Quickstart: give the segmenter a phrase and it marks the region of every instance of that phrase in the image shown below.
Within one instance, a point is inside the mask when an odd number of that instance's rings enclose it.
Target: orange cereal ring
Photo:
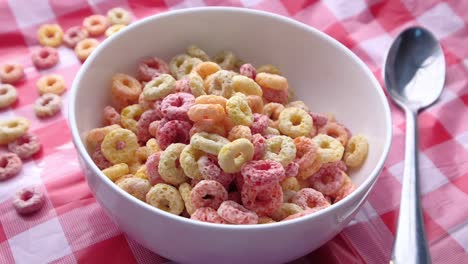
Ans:
[[[252,139],[252,135],[251,130],[249,127],[241,125],[236,125],[238,126],[234,126],[230,131],[228,135],[228,139],[231,141],[235,141],[234,140],[243,138],[248,140],[251,141]]]
[[[294,139],[294,143],[296,146],[296,157],[295,162],[299,163],[299,167],[298,178],[305,179],[311,176],[320,169],[321,164],[320,158],[318,152],[318,147],[315,142],[311,139],[306,137],[298,137]]]
[[[280,75],[267,73],[263,72],[259,72],[261,73],[257,73],[255,81],[263,88],[265,88],[275,90],[283,91],[288,89],[288,82],[286,78]]]
[[[43,24],[38,30],[37,34],[39,42],[41,45],[46,46],[57,47],[61,45],[63,38],[63,31],[61,27],[57,24]]]
[[[108,26],[108,21],[106,17],[102,15],[99,15],[95,14],[97,15],[93,15],[86,17],[83,21],[83,27],[86,29],[90,36],[98,36],[103,35]]]
[[[349,138],[348,134],[344,126],[334,122],[327,122],[324,126],[319,129],[318,132],[320,134],[325,134],[332,137],[337,139],[344,147],[347,143]]]
[[[249,106],[251,109],[252,113],[263,113],[264,104],[261,96],[252,95],[248,95],[247,97],[247,101]]]
[[[140,92],[141,94],[142,88],[140,82],[131,76],[126,74],[119,73],[112,76],[111,91],[111,96],[116,103],[121,106],[126,106],[132,104],[137,103]]]
[[[75,53],[77,56],[81,61],[85,61],[96,48],[99,44],[99,41],[95,39],[91,38],[85,38],[77,43],[74,49]]]
[[[272,102],[264,105],[263,112],[264,115],[268,116],[271,120],[275,121],[279,119],[280,114],[285,108],[282,104],[273,102]]]
[[[209,61],[205,61],[201,63],[195,66],[195,67],[193,70],[193,72],[197,74],[204,80],[209,76],[212,74],[221,70],[221,67],[217,64],[213,62]]]
[[[65,81],[63,77],[57,74],[52,74],[43,76],[37,81],[36,85],[38,89],[39,94],[42,95],[47,93],[51,93],[59,95],[63,93],[64,92],[66,88]]]
[[[253,95],[262,96],[263,92],[260,86],[252,79],[248,77],[241,75],[237,75],[233,77],[232,78],[232,87],[235,93],[236,92],[240,92],[246,95]]]
[[[221,96],[215,95],[201,95],[195,99],[195,104],[217,104],[221,105],[225,110],[226,107],[227,99]]]
[[[221,136],[226,137],[227,134],[223,124],[214,120],[210,119],[203,119],[194,123],[194,124],[189,133],[191,137],[192,136],[196,133],[202,132],[213,133],[217,134]]]
[[[4,83],[12,84],[17,82],[23,78],[24,76],[24,70],[22,64],[9,63],[5,64],[0,67],[0,80]]]
[[[226,116],[225,110],[224,109],[221,105],[217,104],[196,104],[191,107],[187,113],[190,120],[194,122],[200,121],[204,119],[210,119],[215,121],[216,122],[222,121]]]

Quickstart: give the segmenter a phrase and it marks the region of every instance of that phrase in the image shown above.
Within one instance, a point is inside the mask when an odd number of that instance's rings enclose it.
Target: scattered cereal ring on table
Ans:
[[[59,95],[63,93],[66,89],[66,86],[64,78],[60,75],[56,74],[48,74],[50,75],[45,75],[40,78],[36,83],[36,85],[38,89],[39,94],[42,95],[47,93],[51,93]]]
[[[70,28],[64,33],[63,40],[64,44],[70,48],[74,48],[77,44],[79,42],[82,40],[86,39],[88,36],[88,32],[84,29],[78,26],[75,26]]]
[[[229,140],[219,135],[210,133],[202,132],[201,132],[194,134],[190,139],[190,144],[195,148],[203,151],[210,154],[214,155],[218,155],[222,147],[228,143],[229,143]]]
[[[179,143],[188,144],[190,141],[190,137],[189,133],[192,126],[189,122],[185,121],[173,120],[168,121],[164,119],[164,123],[160,124],[156,134],[156,138],[159,145],[161,149],[165,150],[169,145],[175,143]],[[151,124],[150,127],[151,130]]]
[[[203,61],[209,61],[210,59],[210,58],[205,51],[204,51],[197,46],[195,45],[189,45],[191,46],[187,47],[186,52],[189,56],[197,58]]]
[[[235,66],[236,61],[236,57],[233,52],[229,51],[221,51],[213,57],[213,61],[219,65],[222,69],[227,70],[233,70]]]
[[[35,67],[39,69],[45,69],[50,68],[54,66],[58,63],[59,59],[59,55],[57,50],[55,48],[49,47],[45,46],[47,47],[42,47],[34,51],[32,55],[32,61]]]
[[[261,96],[249,95],[247,97],[247,101],[249,106],[251,109],[252,113],[257,113],[262,114],[263,112],[263,106],[264,108],[263,100]]]
[[[161,177],[165,182],[174,185],[179,185],[182,183],[187,181],[188,179],[184,172],[184,170],[179,166],[180,162],[180,156],[182,151],[186,145],[181,143],[173,143],[166,148],[162,153],[160,157],[159,165],[158,170]]]
[[[293,107],[289,107],[284,109],[280,114],[278,120],[279,120],[278,127],[279,131],[283,134],[288,136],[292,138],[296,138],[302,136],[307,136],[310,132],[313,126],[313,121],[309,114],[302,109]]]
[[[12,203],[18,214],[22,215],[26,215],[34,213],[40,210],[45,204],[45,200],[44,196],[42,192],[38,186],[32,186],[30,187],[26,187],[16,193],[13,199]]]
[[[17,175],[18,175],[22,168],[22,162],[19,156],[14,153],[1,153],[0,156],[0,181],[3,181],[11,178]]]
[[[271,214],[271,218],[276,221],[280,221],[291,215],[304,211],[301,207],[296,204],[292,203],[283,203],[280,208],[279,208],[274,212]]]
[[[99,45],[99,41],[97,39],[91,38],[86,38],[84,39],[79,41],[75,46],[74,50],[79,60],[84,61],[86,60],[97,47]]]
[[[217,211],[220,216],[229,223],[234,224],[257,224],[258,220],[258,216],[253,212],[247,209],[241,205],[233,201],[224,201],[219,207]]]
[[[208,76],[204,81],[204,87],[207,94],[212,94],[222,96],[226,98],[230,98],[233,94],[232,81],[232,77],[236,75],[236,73],[230,71],[224,70],[220,70]]]
[[[63,38],[63,31],[59,24],[43,24],[38,30],[37,35],[39,43],[44,46],[57,47],[61,45]]]
[[[351,137],[346,146],[345,152],[344,155],[344,160],[347,166],[355,168],[361,166],[365,160],[367,156],[368,152],[368,143],[366,138],[362,135],[356,135],[352,137]]]
[[[314,141],[318,147],[318,153],[320,157],[320,160],[324,163],[332,162],[341,160],[342,157],[344,152],[344,146],[336,139],[327,135],[321,134],[320,134],[311,139]]]
[[[21,64],[13,63],[6,63],[8,64],[3,64],[0,68],[0,81],[7,84],[13,84],[17,82],[23,78],[25,74],[24,75],[24,70],[22,65]]]
[[[142,106],[138,104],[134,104],[126,107],[122,109],[121,114],[121,121],[122,127],[123,127],[130,130],[135,133],[137,133],[137,123],[141,115],[143,114],[144,110]]]
[[[138,80],[127,74],[117,73],[112,77],[111,86],[111,95],[113,102],[122,108],[129,105],[136,103],[140,94],[142,90],[141,84]]]
[[[253,95],[262,96],[263,92],[260,86],[252,79],[248,77],[241,75],[237,75],[232,77],[231,84],[234,91],[234,92],[238,92],[242,93],[246,95]]]
[[[206,207],[210,207],[214,209],[218,209],[222,202],[226,201],[228,197],[228,194],[226,190],[219,182],[211,180],[202,180],[194,186],[191,192],[191,198],[192,206],[196,209]]]
[[[25,134],[29,128],[30,122],[28,119],[21,117],[11,118],[13,119],[4,120],[0,120],[0,145],[3,144],[7,144],[15,140]]]
[[[221,70],[221,67],[217,64],[213,62],[209,61],[204,61],[204,62],[197,64],[193,70],[193,72],[200,76],[202,79],[203,80],[204,80],[209,76]]]
[[[109,22],[113,25],[120,24],[127,25],[131,23],[132,18],[130,12],[120,7],[116,7],[111,9],[107,12],[107,17]]]
[[[6,108],[10,106],[14,103],[16,102],[18,96],[17,93],[16,89],[13,85],[7,84],[0,84],[0,109]]]
[[[185,208],[190,216],[191,215],[195,212],[195,208],[192,205],[190,195],[192,188],[189,183],[187,183],[185,182],[180,185],[178,189],[182,199],[183,199],[185,207]]]
[[[137,72],[137,76],[140,81],[144,81],[148,82],[157,77],[163,74],[168,74],[169,72],[169,67],[167,63],[163,60],[157,57],[149,57],[141,60],[138,64]]]
[[[101,149],[102,153],[107,160],[114,164],[123,163],[129,163],[133,160],[135,152],[139,146],[137,137],[133,132],[127,129],[117,128],[107,133],[104,138],[102,142]]]
[[[184,202],[178,190],[174,187],[170,185],[162,183],[158,183],[150,189],[146,195],[146,202],[155,207],[162,210],[175,215],[179,215],[183,212],[184,208]]]
[[[296,156],[296,147],[293,140],[289,137],[280,135],[281,136],[274,136],[266,140],[267,148],[266,152],[263,159],[276,161],[280,163],[284,166],[286,166],[293,161]]]
[[[229,173],[233,173],[240,172],[242,167],[248,162],[252,160],[254,152],[254,148],[252,143],[248,139],[240,138],[224,145],[220,150],[218,154],[218,161],[220,166],[225,172]]]
[[[107,28],[105,32],[105,36],[108,37],[109,37],[117,33],[126,27],[126,25],[122,24],[116,24]]]
[[[240,93],[236,93],[235,95],[228,99],[226,106],[227,115],[232,121],[234,125],[240,125],[251,126],[254,120],[253,115],[249,106],[245,95]]]
[[[258,216],[270,215],[274,212],[279,208],[280,208],[283,200],[283,195],[280,184],[274,184],[268,188],[260,190],[256,189],[248,184],[245,184],[242,189],[241,194],[242,201],[244,207],[257,213]]]
[[[214,223],[219,224],[227,224],[227,222],[220,216],[218,214],[216,210],[212,208],[208,207],[201,207],[203,208],[199,208],[189,217],[193,220],[196,220],[204,222]]]
[[[17,155],[22,159],[28,159],[39,151],[41,147],[41,145],[37,136],[30,134],[25,134],[13,141],[8,144],[8,150]]]
[[[162,101],[161,106],[161,112],[166,119],[173,120],[189,120],[188,113],[189,109],[195,104],[195,98],[192,94],[180,92],[178,93],[170,94],[165,97]]]
[[[241,65],[241,66],[239,70],[240,74],[247,77],[252,79],[255,80],[256,75],[256,71],[255,66],[254,68],[252,64],[247,64],[249,63]]]
[[[198,166],[198,170],[202,176],[206,180],[213,180],[218,182],[223,185],[223,187],[227,190],[234,179],[235,175],[230,173],[227,173],[220,168],[218,162],[213,156],[209,155],[202,155],[197,161]]]
[[[91,36],[99,36],[103,34],[108,27],[108,21],[106,17],[102,15],[95,14],[87,17],[83,20],[83,26],[89,34]]]
[[[144,86],[143,92],[145,99],[150,100],[154,100],[161,99],[170,94],[174,91],[175,85],[175,80],[171,75],[167,74],[162,74],[160,75],[149,82]]]
[[[263,160],[256,161],[251,161],[247,163],[242,167],[241,172],[245,183],[253,188],[258,190],[268,188],[279,183],[280,179],[284,178],[284,174],[285,172],[283,166],[279,163],[275,161]]]
[[[292,200],[292,203],[296,204],[302,208],[302,209],[307,210],[305,209],[321,208],[330,206],[330,203],[325,199],[324,195],[320,192],[311,188],[306,188],[299,190]]]
[[[56,94],[52,93],[44,93],[46,94],[42,94],[39,98],[37,98],[34,104],[34,111],[36,115],[37,116],[41,118],[54,116],[56,114],[61,110],[62,104],[62,100],[60,96]]]
[[[134,177],[130,177],[117,182],[116,185],[118,186],[126,192],[133,196],[142,201],[145,201],[147,193],[148,193],[151,188],[151,186],[148,180]]]

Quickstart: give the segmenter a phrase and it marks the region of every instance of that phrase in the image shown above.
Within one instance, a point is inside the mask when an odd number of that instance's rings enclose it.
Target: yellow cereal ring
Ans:
[[[91,38],[85,38],[77,43],[74,49],[75,53],[77,56],[81,61],[85,61],[97,47],[99,45],[99,41],[97,39]]]
[[[102,169],[103,174],[107,176],[111,181],[115,181],[119,178],[130,173],[129,166],[125,163],[120,163],[112,166],[103,170]]]
[[[177,76],[177,72],[181,65],[187,60],[191,58],[189,55],[185,54],[180,54],[175,56],[174,56],[169,63],[169,67],[170,71],[173,76]]]
[[[288,107],[294,107],[299,108],[307,112],[310,112],[310,110],[308,106],[302,101],[293,101],[289,103],[285,106]],[[292,90],[291,88],[290,90]]]
[[[206,93],[209,94],[219,95],[229,99],[233,95],[232,81],[232,77],[236,75],[236,73],[230,71],[224,70],[220,70],[207,77],[204,81],[204,85]]]
[[[271,64],[261,65],[257,70],[257,73],[261,73],[263,72],[273,74],[281,75],[281,73],[279,69],[275,66]]]
[[[162,179],[166,182],[173,185],[179,185],[182,183],[187,181],[188,179],[185,174],[183,169],[176,164],[180,159],[181,152],[182,152],[186,145],[181,143],[175,143],[168,146],[161,154],[158,169],[158,171]]]
[[[280,183],[280,184],[282,188],[283,192],[290,191],[298,191],[302,188],[301,187],[296,177],[289,177],[285,179]]]
[[[146,202],[154,207],[173,214],[179,215],[183,212],[184,208],[184,202],[179,192],[176,188],[172,186],[167,184],[159,183],[152,187],[146,195]]]
[[[274,121],[279,119],[280,114],[285,108],[282,104],[273,102],[272,102],[264,105],[263,112],[263,114],[267,116],[272,120]]]
[[[253,95],[262,96],[263,94],[261,87],[252,79],[248,77],[241,75],[237,75],[233,77],[232,78],[232,87],[234,91],[234,92],[238,92],[242,93],[246,95]]]
[[[130,177],[117,181],[116,184],[117,185],[125,191],[138,199],[142,201],[146,201],[146,196],[150,189],[151,189],[151,185],[148,180],[139,178],[131,177]]]
[[[224,109],[221,105],[217,104],[196,104],[192,106],[191,106],[187,114],[190,120],[194,122],[200,121],[206,119],[210,119],[216,121],[214,122],[219,122],[225,119],[226,118],[226,114]]]
[[[146,165],[142,165],[135,173],[134,177],[148,180],[147,174]]]
[[[126,107],[121,111],[121,123],[123,127],[128,129],[135,133],[137,133],[137,124],[138,120],[142,114],[143,114],[144,110],[142,106],[138,104],[134,104]]]
[[[237,125],[232,128],[229,133],[228,138],[231,141],[233,141],[237,139],[244,138],[250,141],[251,141],[252,137],[252,134],[250,128],[246,126],[241,125]]]
[[[189,215],[191,215],[193,214],[195,210],[191,203],[191,192],[192,188],[189,183],[184,183],[179,186],[179,192],[184,202],[186,211],[187,211]]]
[[[194,96],[194,97],[198,97],[206,94],[202,77],[201,78],[198,74],[192,73],[186,76],[187,77],[191,92]]]
[[[190,144],[195,148],[203,151],[210,154],[217,155],[223,146],[230,142],[229,141],[229,140],[217,134],[202,132],[200,132],[193,135],[190,140]]]
[[[175,80],[171,75],[167,74],[162,74],[146,84],[143,90],[143,95],[146,100],[155,100],[163,98],[173,92],[175,87]]]
[[[157,152],[161,151],[161,149],[156,139],[155,138],[151,138],[146,142],[146,146],[148,151],[148,156],[149,156]]]
[[[204,152],[195,148],[191,145],[187,145],[182,151],[180,157],[180,165],[182,168],[185,174],[190,178],[198,180],[202,180],[203,178],[202,174],[200,173],[197,161],[204,153]]]
[[[265,216],[260,216],[258,219],[258,224],[266,224],[275,223],[277,222],[272,219],[272,218]]]
[[[209,61],[204,61],[196,66],[193,70],[193,72],[197,74],[204,80],[209,76],[221,70],[221,67],[217,64],[213,62]]]
[[[264,103],[263,105],[263,100],[261,96],[249,95],[247,97],[247,101],[251,109],[252,113],[263,113]]]
[[[366,138],[362,135],[356,135],[351,137],[346,146],[346,149],[344,155],[344,160],[347,166],[350,167],[358,167],[362,165],[367,156],[368,152],[368,143]]]
[[[227,115],[232,121],[234,125],[240,125],[251,126],[253,122],[253,115],[251,110],[248,104],[247,99],[245,95],[241,93],[237,93],[227,101],[226,107]]]
[[[47,93],[51,93],[59,95],[63,93],[65,91],[66,87],[65,81],[63,77],[61,75],[55,74],[50,74],[48,75],[42,76],[36,83],[36,85],[38,89],[39,94],[42,95]]]
[[[99,128],[95,128],[89,131],[86,135],[85,139],[86,145],[88,149],[91,153],[95,151],[95,150],[101,143],[106,135],[111,131],[120,128],[122,128],[118,125],[109,125],[111,126],[107,126]]]
[[[137,137],[131,130],[121,128],[117,128],[107,133],[102,142],[101,151],[105,158],[113,164],[124,163],[131,163],[134,158],[135,152],[139,146]]]
[[[280,132],[275,128],[271,127],[267,127],[267,128],[263,133],[264,136],[269,135],[280,135]]]
[[[117,33],[126,27],[126,25],[122,24],[115,24],[106,29],[105,34],[106,37],[109,37]]]
[[[197,58],[203,61],[209,61],[210,59],[210,58],[207,54],[207,53],[197,46],[195,45],[189,45],[191,46],[187,47],[186,52],[188,55],[192,57]]]
[[[283,134],[288,136],[292,138],[309,135],[312,129],[313,125],[313,121],[311,116],[306,112],[300,108],[290,107],[291,108],[286,108],[280,113],[278,127],[279,131]]]
[[[30,123],[28,119],[21,117],[11,119],[7,120],[0,120],[0,144],[7,144],[15,140],[20,137],[26,133],[29,127]]]
[[[229,51],[222,51],[220,52],[214,56],[213,60],[223,69],[226,70],[232,70],[235,68],[236,58],[236,57],[233,52]]]
[[[266,140],[267,145],[267,149],[263,159],[269,160],[273,160],[281,163],[285,168],[296,156],[296,147],[293,140],[289,137],[279,135],[281,136],[274,136]]]
[[[234,173],[239,172],[244,164],[252,160],[254,152],[254,148],[252,143],[248,139],[240,138],[223,146],[220,151],[218,155],[218,162],[220,166],[225,172],[230,173]]]
[[[134,175],[143,165],[144,167],[144,163],[142,163],[138,161],[134,161],[132,162],[128,165],[129,167],[130,174]]]
[[[110,9],[107,13],[107,15],[109,22],[113,25],[119,24],[123,25],[127,25],[131,23],[132,18],[130,12],[122,8],[118,7]]]
[[[336,139],[327,135],[323,134],[320,134],[311,139],[317,144],[318,148],[318,152],[321,162],[324,163],[332,162],[341,160],[342,157],[344,152],[344,148],[342,144]]]
[[[283,203],[280,208],[278,208],[272,215],[271,213],[271,218],[276,221],[280,221],[289,216],[294,214],[302,212],[303,210],[301,207],[293,203]]]
[[[221,96],[213,95],[204,95],[197,97],[195,100],[195,104],[217,104],[221,105],[225,110],[226,107],[227,99]]]
[[[270,89],[283,91],[287,89],[288,89],[288,82],[286,78],[280,75],[261,72],[256,74],[255,80],[261,87],[268,88]]]
[[[43,24],[38,30],[37,34],[39,42],[41,45],[46,46],[57,47],[61,45],[63,38],[63,31],[61,27],[57,24]]]
[[[203,61],[197,58],[189,58],[184,61],[177,70],[176,74],[176,78],[179,79],[181,79],[190,74],[195,67],[199,64],[203,62]]]

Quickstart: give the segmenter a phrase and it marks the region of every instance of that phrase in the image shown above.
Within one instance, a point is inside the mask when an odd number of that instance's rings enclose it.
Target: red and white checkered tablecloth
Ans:
[[[419,115],[420,151],[420,164],[425,222],[433,263],[468,263],[468,48],[468,1],[416,0],[243,0],[146,0],[0,0],[0,64],[12,61],[24,64],[27,78],[18,85],[19,100],[12,108],[0,112],[0,119],[21,115],[32,120],[31,132],[39,136],[44,148],[34,159],[25,163],[21,175],[0,183],[0,263],[161,263],[169,262],[144,248],[123,234],[104,212],[90,192],[78,163],[67,122],[67,110],[68,92],[64,94],[65,105],[60,115],[46,120],[37,120],[31,107],[38,96],[34,83],[42,74],[55,72],[64,76],[69,88],[80,65],[72,50],[63,46],[59,48],[60,63],[51,70],[37,71],[31,64],[31,51],[37,48],[36,31],[42,23],[59,23],[64,29],[81,24],[83,18],[94,13],[104,14],[112,7],[121,6],[131,11],[135,20],[169,10],[209,5],[229,5],[268,11],[293,18],[327,33],[345,45],[365,61],[383,85],[381,74],[384,57],[393,38],[404,28],[413,25],[422,25],[434,32],[442,44],[447,62],[446,88],[440,101]],[[403,169],[404,134],[405,122],[403,113],[391,103],[394,131],[393,144],[388,160],[368,201],[350,224],[330,242],[294,263],[384,263],[388,261],[396,227]],[[38,183],[47,195],[46,208],[31,217],[19,217],[11,205],[11,195],[21,187]]]

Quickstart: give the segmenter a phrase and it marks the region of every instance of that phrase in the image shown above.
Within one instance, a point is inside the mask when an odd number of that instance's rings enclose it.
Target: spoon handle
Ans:
[[[398,264],[403,263],[415,264],[424,263],[431,263],[430,255],[426,240],[422,213],[419,196],[420,196],[419,184],[418,161],[418,147],[417,124],[417,111],[409,108],[405,108],[406,120],[406,139],[404,171],[402,183],[401,199],[396,237],[394,242],[391,259],[390,263]]]

